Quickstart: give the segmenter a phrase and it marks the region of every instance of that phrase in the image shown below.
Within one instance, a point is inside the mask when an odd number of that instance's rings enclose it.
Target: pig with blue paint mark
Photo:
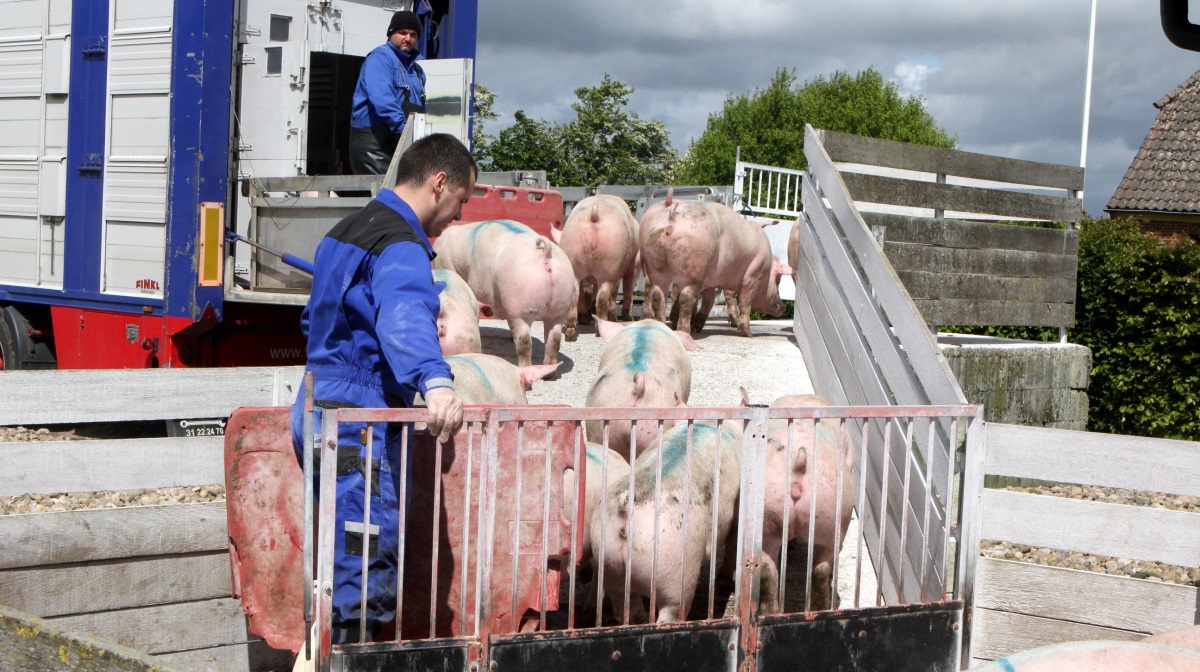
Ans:
[[[623,613],[627,553],[632,552],[630,579],[631,619],[640,612],[641,598],[654,594],[656,614],[651,615],[659,624],[684,620],[694,598],[702,564],[713,561],[716,550],[725,544],[736,515],[741,476],[742,430],[740,422],[723,422],[720,427],[699,422],[679,424],[664,432],[661,449],[656,441],[638,454],[633,466],[633,488],[627,480],[610,485],[594,515],[590,528],[592,550],[603,569],[603,586],[615,613]],[[655,560],[655,538],[658,542]]]
[[[499,357],[480,353],[468,353],[445,358],[454,376],[455,388],[465,405],[524,405],[528,404],[525,392],[534,382],[554,373],[558,365],[537,365],[518,367]]]
[[[479,301],[491,307],[495,317],[507,320],[516,349],[519,366],[530,366],[532,362],[532,340],[529,327],[536,321],[543,322],[545,349],[543,365],[556,365],[562,338],[572,341],[576,338],[578,286],[569,258],[559,247],[524,224],[510,220],[493,220],[448,227],[436,241],[433,268],[452,270],[465,280]]]
[[[627,325],[598,320],[598,331],[607,343],[598,365],[597,376],[590,387],[585,405],[589,407],[626,407],[657,408],[686,406],[690,393],[692,368],[687,351],[696,349],[697,345],[687,332],[673,332],[662,323],[654,320],[643,320]],[[632,428],[630,421],[609,421],[608,426],[608,447],[629,459]],[[654,422],[638,423],[637,445],[640,449],[656,438],[658,429]],[[603,422],[590,421],[585,424],[587,441],[603,444],[604,436]]]
[[[582,546],[578,550],[577,557],[580,563],[591,561],[591,538],[589,532],[591,520],[598,507],[601,494],[606,488],[621,482],[627,483],[630,470],[628,462],[618,453],[610,449],[606,450],[598,443],[586,442],[585,460],[582,466],[584,475],[584,512],[580,522],[583,527]],[[565,521],[574,521],[576,517],[576,497],[577,488],[573,468],[567,468],[563,474],[563,503],[562,516]]]
[[[479,303],[469,285],[456,273],[447,269],[437,269],[433,271],[434,281],[439,290],[440,309],[437,321],[439,343],[444,357],[468,353],[478,353],[482,351],[479,324],[479,314],[490,316],[492,311],[488,306]]]

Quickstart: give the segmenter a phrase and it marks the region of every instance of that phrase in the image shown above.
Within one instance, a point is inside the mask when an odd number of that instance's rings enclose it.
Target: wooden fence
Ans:
[[[1073,327],[1079,242],[1077,230],[1046,229],[995,223],[1001,220],[1022,219],[1074,223],[1081,219],[1082,211],[1078,193],[1083,189],[1083,168],[1017,160],[818,130],[824,149],[835,163],[886,168],[889,175],[873,174],[848,165],[840,174],[854,201],[882,205],[901,212],[866,212],[863,217],[881,241],[886,256],[926,321],[933,325],[1032,326]],[[900,175],[926,174],[937,181],[904,178]],[[952,184],[946,180],[989,185]]]
[[[1195,587],[999,559],[979,558],[971,654],[975,663],[993,660],[1018,651],[1061,642],[1093,639],[1130,640],[1152,633],[1200,623],[1200,591]],[[1159,562],[1187,567],[1200,567],[1200,512],[1177,511],[989,489],[983,493],[982,539],[1127,559]],[[1164,440],[991,423],[987,428],[986,474],[1200,497],[1200,443]]]
[[[172,667],[242,672],[290,666],[290,653],[275,651],[248,632],[240,603],[232,599],[224,501],[68,511],[0,516],[0,604],[52,621],[55,625],[157,656]],[[189,418],[225,418],[237,407],[288,404],[294,396],[301,369],[243,368],[212,370],[47,371],[0,373],[0,426],[157,420]],[[156,438],[0,443],[0,459],[6,468],[0,481],[0,497],[71,492],[89,492],[224,484],[223,436],[196,438]]]

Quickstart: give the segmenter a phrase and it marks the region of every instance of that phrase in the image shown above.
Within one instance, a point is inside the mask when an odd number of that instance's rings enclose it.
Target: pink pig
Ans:
[[[633,488],[628,481],[613,483],[602,497],[590,526],[591,544],[613,612],[623,615],[626,563],[630,558],[630,621],[641,615],[641,598],[654,596],[654,616],[659,623],[676,622],[685,619],[694,597],[703,563],[715,561],[717,549],[725,545],[736,514],[741,478],[742,429],[740,423],[724,422],[719,430],[711,424],[697,423],[676,425],[664,432],[661,451],[656,441],[638,455],[633,466]]]
[[[1009,655],[992,663],[971,669],[983,672],[1122,672],[1131,671],[1178,672],[1200,672],[1200,626],[1190,626],[1150,636],[1138,641],[1117,641],[1095,640],[1070,642],[1046,646]]]
[[[525,392],[533,382],[554,373],[558,365],[541,365],[518,367],[499,357],[478,353],[468,353],[444,358],[454,374],[455,388],[464,404],[481,405],[524,405],[528,404]]]
[[[493,220],[484,222],[451,226],[436,240],[433,267],[453,270],[467,282],[479,301],[491,307],[495,316],[507,320],[516,347],[519,366],[532,365],[532,342],[529,325],[538,320],[543,321],[545,346],[544,365],[556,364],[562,337],[572,342],[576,337],[576,307],[578,296],[578,284],[566,254],[549,240],[537,234],[527,226],[511,220]]]
[[[698,347],[687,332],[672,332],[663,323],[652,320],[642,320],[625,326],[601,320],[597,329],[607,343],[598,365],[597,375],[589,390],[585,406],[590,407],[640,407],[644,408],[685,406],[690,394],[692,367],[686,351]],[[632,429],[630,421],[609,421],[608,426],[608,447],[625,458],[629,458]],[[638,424],[637,443],[639,451],[657,437],[657,423],[645,422]],[[603,443],[604,427],[600,421],[587,421],[585,425],[588,442]]]
[[[597,508],[600,497],[605,488],[621,482],[627,482],[630,469],[628,462],[618,453],[610,449],[605,451],[603,446],[589,441],[586,445],[586,458],[581,466],[584,473],[584,514],[579,524],[583,526],[582,547],[578,549],[577,559],[581,562],[591,561],[591,538],[589,532],[589,525]],[[576,498],[577,491],[573,467],[563,471],[563,504],[562,515],[564,521],[576,521]]]
[[[630,319],[634,285],[636,281],[639,263],[637,235],[638,224],[625,201],[613,195],[597,195],[584,198],[572,210],[561,230],[551,228],[551,235],[569,257],[580,287],[578,314],[580,323],[590,323],[593,307],[596,317],[603,320],[615,319],[615,299],[618,283],[623,283],[624,293],[622,304],[623,319]]]
[[[433,271],[434,282],[440,285],[439,293],[440,307],[437,323],[439,340],[443,356],[481,352],[481,341],[479,325],[479,315],[491,316],[491,308],[479,304],[473,292],[467,283],[453,271],[446,269],[437,269]]]
[[[768,572],[777,569],[782,549],[790,539],[812,540],[814,548],[811,564],[813,568],[812,589],[808,605],[814,610],[831,609],[837,605],[834,588],[831,584],[832,572],[851,517],[855,493],[853,472],[854,458],[848,436],[835,420],[823,420],[815,425],[811,420],[791,420],[791,470],[789,479],[788,460],[788,420],[771,420],[768,425],[768,452],[765,471],[765,500],[762,545],[765,559],[775,566],[764,569]],[[778,398],[769,405],[773,408],[828,406],[828,402],[818,395],[789,395]],[[783,527],[785,509],[788,522],[785,540]],[[809,528],[815,508],[815,524]]]
[[[726,296],[736,299],[730,305],[731,315],[735,315],[739,334],[749,337],[750,308],[775,315],[782,314],[783,305],[777,293],[780,275],[791,273],[791,269],[772,257],[769,241],[759,225],[749,222],[723,204],[692,201],[676,201],[669,192],[668,198],[646,210],[639,231],[643,268],[651,288],[648,293],[649,307],[656,319],[665,319],[665,298],[673,284],[678,288],[678,297],[671,311],[680,330],[696,332],[703,328],[718,289],[726,290]]]

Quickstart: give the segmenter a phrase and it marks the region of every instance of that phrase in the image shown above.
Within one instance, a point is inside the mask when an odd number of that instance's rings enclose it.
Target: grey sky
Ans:
[[[766,86],[778,67],[793,69],[801,82],[842,69],[854,73],[873,66],[907,93],[924,96],[931,113],[964,150],[1030,160],[1079,165],[1090,0],[1004,0],[912,0],[902,3],[862,0],[796,2],[787,0],[669,0],[660,2],[527,0],[518,4],[486,0],[480,6],[476,79],[497,93],[500,118],[493,131],[510,124],[514,110],[524,109],[530,116],[558,121],[569,120],[576,87],[597,85],[606,73],[636,89],[629,108],[644,118],[662,120],[680,152],[703,132],[708,115],[720,110],[725,97]],[[1099,0],[1091,119],[1084,208],[1099,217],[1155,117],[1153,103],[1200,69],[1200,55],[1170,45],[1159,26],[1158,2],[1151,0]]]

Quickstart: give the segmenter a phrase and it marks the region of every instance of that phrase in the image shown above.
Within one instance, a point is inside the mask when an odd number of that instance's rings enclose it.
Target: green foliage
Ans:
[[[493,170],[546,170],[550,184],[562,186],[594,186],[602,184],[637,184],[670,183],[679,157],[670,144],[669,134],[662,122],[643,119],[625,108],[634,89],[606,75],[597,87],[582,87],[575,90],[577,101],[571,105],[577,117],[563,125],[531,119],[522,111],[516,111],[514,125],[500,132],[498,138],[489,146]]]
[[[1129,219],[1086,219],[1081,223],[1076,323],[1069,340],[1090,348],[1093,358],[1089,397],[1089,430],[1152,437],[1200,440],[1200,245],[1189,239],[1165,241],[1143,234],[1137,222]],[[1056,340],[1056,330],[1023,328],[953,328],[947,330],[1033,340]]]
[[[481,170],[491,170],[491,144],[495,141],[494,137],[486,133],[485,129],[486,123],[498,119],[499,115],[494,110],[495,93],[482,84],[475,83],[473,93],[472,154]]]
[[[817,128],[953,149],[956,139],[939,127],[926,109],[922,98],[901,95],[895,85],[872,68],[853,75],[840,71],[796,86],[795,72],[780,68],[766,89],[756,89],[753,93],[727,97],[722,111],[709,116],[706,130],[691,146],[682,159],[675,184],[727,184],[733,178],[736,150],[740,145],[742,161],[801,170],[808,168],[803,148],[805,123]]]

